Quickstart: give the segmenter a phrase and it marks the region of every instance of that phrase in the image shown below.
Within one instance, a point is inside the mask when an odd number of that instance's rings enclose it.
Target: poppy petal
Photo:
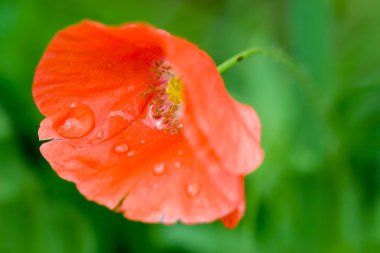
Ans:
[[[79,149],[70,145],[70,141],[64,140],[54,140],[42,145],[41,152],[60,176],[67,180],[75,182],[81,193],[89,199],[105,205],[109,208],[123,213],[129,219],[147,222],[159,222],[167,224],[172,224],[179,220],[185,223],[211,222],[232,212],[244,198],[241,177],[231,175],[217,168],[204,167],[193,159],[193,151],[181,135],[169,135],[148,126],[141,119],[133,123],[119,135],[94,145]],[[163,143],[167,145],[165,149],[157,148]]]
[[[111,28],[95,22],[86,21],[68,28],[58,33],[48,47],[37,68],[34,80],[33,95],[36,103],[42,113],[47,117],[39,132],[40,139],[63,138],[81,138],[86,136],[91,138],[100,131],[107,131],[112,128],[111,133],[103,133],[111,136],[117,134],[140,116],[149,98],[143,98],[140,94],[150,86],[152,82],[151,69],[152,62],[162,58],[162,51],[155,41],[155,30],[151,27],[143,24],[126,26],[119,28]],[[48,125],[54,122],[55,129],[50,129]],[[86,104],[90,110],[85,110],[82,104]],[[57,122],[61,122],[60,126]]]
[[[221,218],[221,220],[225,227],[231,229],[237,226],[244,214],[245,210],[245,200],[243,197],[240,201],[240,202],[236,208],[231,212],[227,215]],[[244,180],[242,177],[242,185],[244,185]]]
[[[212,59],[205,53],[194,45],[181,38],[175,38],[167,36],[165,51],[168,59],[185,83],[185,111],[183,120],[184,124],[184,133],[190,143],[197,152],[197,157],[207,164],[211,162],[219,162],[223,168],[234,174],[244,175],[250,173],[260,165],[263,159],[263,152],[260,146],[260,138],[261,126],[256,113],[253,109],[245,105],[238,103],[230,97],[225,88],[224,83]],[[210,157],[210,149],[216,154],[217,161],[210,161],[216,157]]]

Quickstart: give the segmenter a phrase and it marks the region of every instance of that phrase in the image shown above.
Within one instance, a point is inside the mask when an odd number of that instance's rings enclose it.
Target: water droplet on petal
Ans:
[[[88,105],[81,104],[74,107],[70,107],[70,108],[66,115],[61,119],[54,123],[55,129],[58,134],[66,138],[77,138],[85,136],[93,130],[95,123],[95,118],[93,112]]]
[[[104,133],[101,129],[96,135],[97,140],[98,139],[102,139],[104,137]]]
[[[142,144],[146,143],[146,141],[147,140],[143,139],[139,142]]]
[[[128,145],[124,143],[123,143],[121,144],[120,144],[114,147],[114,148],[115,153],[122,154],[120,153],[124,153],[128,151]]]
[[[134,156],[136,152],[133,150],[129,151],[128,150],[127,156],[129,157],[133,157]]]
[[[71,108],[74,108],[78,105],[77,102],[72,102],[70,105]]]
[[[111,137],[116,135],[120,133],[125,130],[126,127],[130,124],[132,119],[133,119],[131,115],[126,112],[122,110],[118,110],[116,111],[111,111],[109,114],[109,121],[108,126],[107,137]]]
[[[180,168],[181,166],[181,162],[177,161],[175,162],[174,163],[174,167],[176,168]]]
[[[160,164],[156,165],[153,169],[153,171],[157,174],[161,174],[163,173],[165,169],[164,164]]]
[[[114,117],[118,116],[124,119],[124,120],[128,120],[128,121],[132,119],[132,116],[126,112],[125,112],[122,110],[114,110],[116,111],[111,111],[109,115],[112,117]]]
[[[200,188],[199,184],[195,183],[189,183],[186,188],[186,190],[187,194],[191,197],[193,197],[197,196],[200,190]]]

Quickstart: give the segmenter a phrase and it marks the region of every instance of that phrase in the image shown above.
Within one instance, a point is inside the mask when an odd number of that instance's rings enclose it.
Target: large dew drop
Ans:
[[[68,138],[79,138],[85,136],[93,130],[95,124],[95,120],[94,113],[89,106],[82,104],[77,105],[76,103],[72,103],[69,110],[64,117],[54,123],[56,132],[63,137]]]

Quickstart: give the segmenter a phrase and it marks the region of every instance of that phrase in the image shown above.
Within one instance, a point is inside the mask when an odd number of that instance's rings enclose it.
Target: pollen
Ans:
[[[170,101],[177,105],[181,104],[183,101],[182,95],[183,93],[183,87],[181,79],[178,77],[171,77],[173,78],[169,79],[166,89],[166,94],[167,94]]]

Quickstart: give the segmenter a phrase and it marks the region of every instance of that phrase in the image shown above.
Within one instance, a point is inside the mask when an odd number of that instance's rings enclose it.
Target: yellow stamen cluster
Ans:
[[[166,94],[167,94],[170,101],[177,105],[182,103],[183,101],[182,97],[183,95],[183,87],[181,79],[177,77],[173,77],[168,81],[166,89]]]

